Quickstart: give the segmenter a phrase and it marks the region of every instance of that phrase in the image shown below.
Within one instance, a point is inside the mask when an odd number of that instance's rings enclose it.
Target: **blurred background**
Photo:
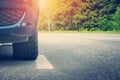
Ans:
[[[120,0],[40,0],[40,12],[39,29],[41,31],[80,31],[78,32],[85,31],[108,31],[119,32],[120,30]]]

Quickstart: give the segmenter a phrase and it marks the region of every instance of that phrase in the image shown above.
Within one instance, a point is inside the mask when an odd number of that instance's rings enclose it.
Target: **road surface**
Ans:
[[[7,46],[0,46],[0,80],[120,80],[120,34],[94,34],[66,33],[39,33],[39,56],[37,60],[35,61],[25,61],[13,60],[12,57],[13,52],[12,51],[12,47],[11,45]]]

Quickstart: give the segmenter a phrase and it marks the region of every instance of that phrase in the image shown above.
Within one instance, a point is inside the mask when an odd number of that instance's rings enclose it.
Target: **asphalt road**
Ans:
[[[0,46],[0,80],[120,80],[120,34],[90,34],[64,33],[40,33],[39,36],[39,56],[37,60],[35,61],[16,61],[12,59],[12,46]]]

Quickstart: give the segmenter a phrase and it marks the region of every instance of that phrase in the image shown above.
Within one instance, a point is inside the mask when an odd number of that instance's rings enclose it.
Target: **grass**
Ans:
[[[45,31],[38,31],[41,33],[89,33],[93,34],[91,33],[96,34],[94,33],[99,34],[120,34],[120,31],[49,31],[51,32]]]

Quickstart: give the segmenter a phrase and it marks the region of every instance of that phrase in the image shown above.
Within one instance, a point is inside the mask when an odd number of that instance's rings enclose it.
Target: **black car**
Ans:
[[[38,32],[37,27],[38,23],[39,11],[39,0],[0,0],[0,43],[13,43],[13,57],[16,59],[31,60],[35,60],[37,58],[38,54]]]

